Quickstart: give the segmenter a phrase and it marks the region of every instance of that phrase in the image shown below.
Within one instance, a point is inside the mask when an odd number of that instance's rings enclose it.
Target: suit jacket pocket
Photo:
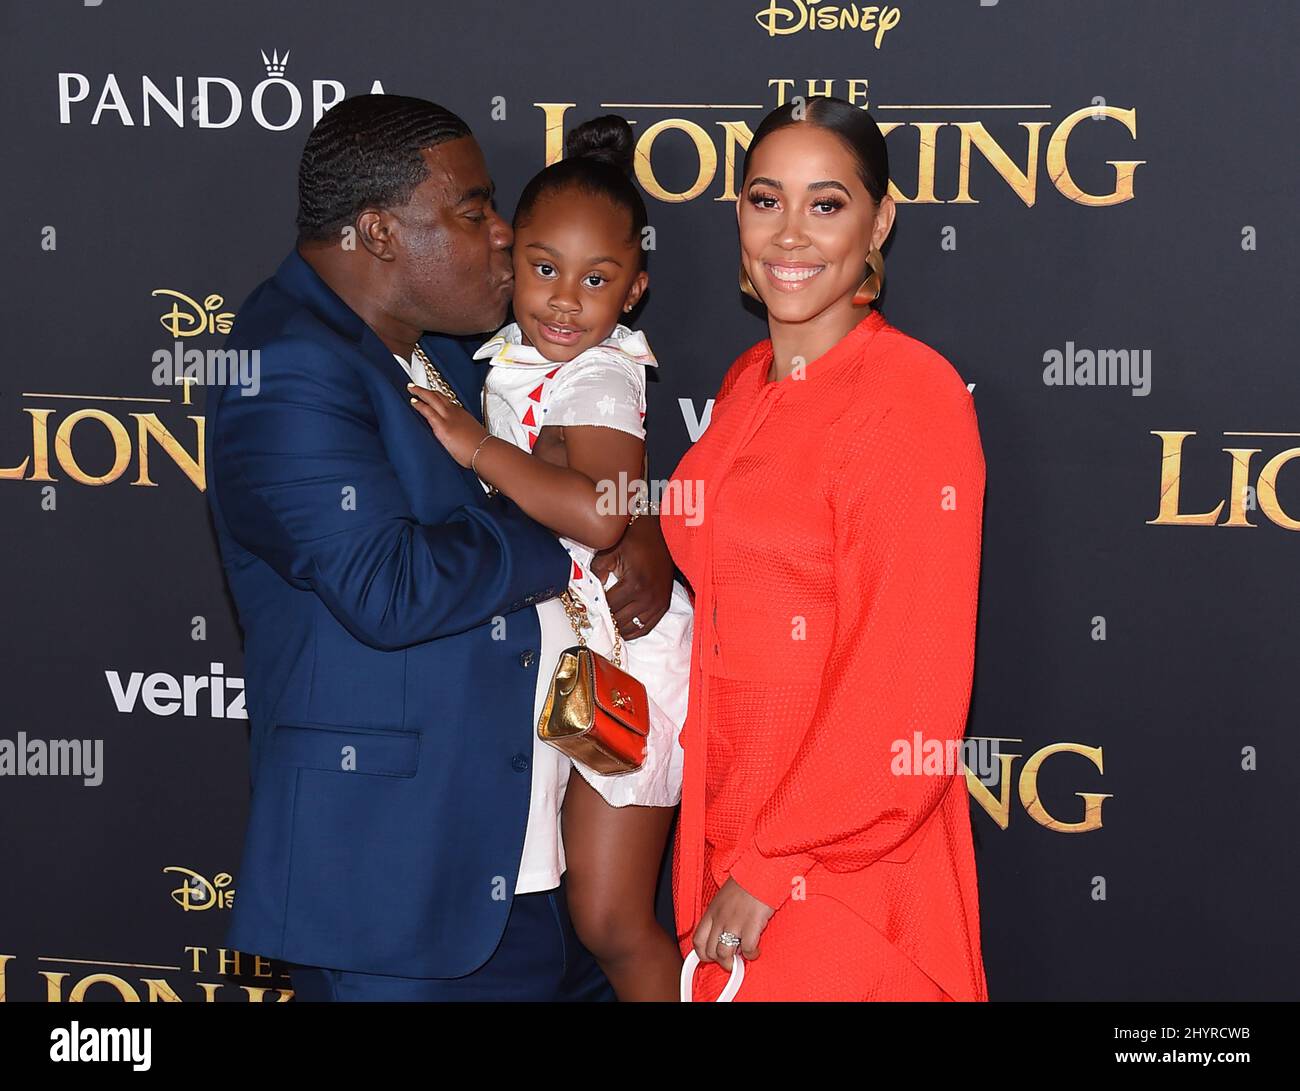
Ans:
[[[328,771],[408,778],[415,776],[418,766],[420,738],[418,732],[384,729],[364,729],[341,726],[303,723],[277,723],[272,734],[270,750],[272,762],[279,765]]]

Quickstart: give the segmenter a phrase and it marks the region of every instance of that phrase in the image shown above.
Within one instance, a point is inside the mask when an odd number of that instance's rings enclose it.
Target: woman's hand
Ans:
[[[413,395],[411,400],[414,409],[425,418],[435,436],[462,467],[470,468],[474,452],[489,433],[473,415],[443,395],[415,384],[408,384],[407,389]]]
[[[596,554],[589,568],[603,583],[612,571],[618,581],[606,590],[606,600],[622,637],[629,641],[650,632],[669,609],[673,584],[673,565],[659,527],[658,517],[644,514],[632,522],[617,545]]]
[[[742,888],[734,879],[728,878],[706,909],[693,937],[694,949],[702,962],[715,961],[729,972],[732,968],[734,951],[739,950],[747,961],[759,957],[759,940],[774,910]],[[717,941],[724,930],[741,937],[739,948],[722,945]]]

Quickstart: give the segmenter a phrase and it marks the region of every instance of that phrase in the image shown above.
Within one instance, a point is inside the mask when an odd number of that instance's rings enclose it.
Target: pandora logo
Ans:
[[[315,78],[300,85],[287,76],[291,50],[259,51],[265,78],[250,86],[224,76],[121,77],[112,72],[99,77],[77,72],[58,73],[58,107],[60,124],[88,123],[93,126],[115,122],[124,126],[226,129],[246,118],[267,131],[286,131],[300,124],[309,112],[311,125],[350,92],[340,80]],[[351,88],[351,93],[385,93],[377,78],[368,88]]]

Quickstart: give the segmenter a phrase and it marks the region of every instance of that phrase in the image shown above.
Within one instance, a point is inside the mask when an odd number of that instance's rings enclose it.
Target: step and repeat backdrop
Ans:
[[[766,333],[761,313],[738,294],[735,208],[741,152],[766,111],[796,95],[836,94],[868,109],[886,131],[899,216],[886,256],[885,315],[951,359],[975,396],[988,473],[977,669],[969,733],[992,752],[994,775],[968,781],[992,999],[1294,998],[1298,955],[1294,780],[1300,472],[1300,310],[1295,304],[1294,7],[1281,2],[1136,4],[1123,0],[908,0],[878,5],[812,2],[496,3],[216,0],[5,0],[0,25],[6,83],[0,465],[5,647],[0,674],[0,1000],[280,1001],[290,994],[282,966],[224,946],[248,808],[247,733],[240,639],[206,512],[203,390],[157,383],[158,359],[219,348],[244,298],[293,247],[296,161],[313,122],[346,95],[376,91],[431,97],[463,115],[484,147],[506,210],[574,124],[604,111],[626,115],[638,136],[638,173],[655,229],[648,300],[638,317],[661,361],[648,409],[652,477],[664,478],[708,423],[712,398],[730,361]]]

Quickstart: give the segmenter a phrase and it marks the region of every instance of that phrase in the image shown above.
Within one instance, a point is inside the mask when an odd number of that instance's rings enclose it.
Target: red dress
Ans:
[[[722,382],[708,429],[678,464],[664,499],[661,524],[673,557],[692,585],[696,615],[682,806],[674,847],[674,901],[680,948],[686,954],[705,907],[729,876],[774,910],[737,1000],[987,999],[968,796],[957,748],[964,732],[972,679],[985,468],[972,397],[948,361],[872,312],[826,354],[780,382],[767,381],[773,346],[766,340],[737,358]],[[726,979],[719,966],[706,962],[696,975],[696,999],[714,999]]]

